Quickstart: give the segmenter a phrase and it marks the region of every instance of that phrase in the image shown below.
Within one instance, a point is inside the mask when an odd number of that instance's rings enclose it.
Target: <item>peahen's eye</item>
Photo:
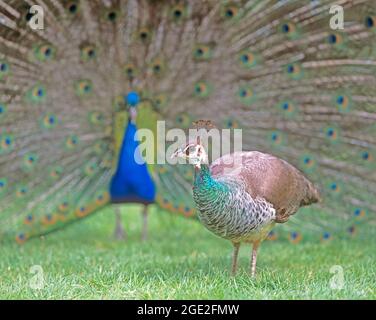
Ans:
[[[196,150],[196,146],[190,146],[189,148],[188,146],[186,153],[187,155],[192,154],[194,154]]]
[[[189,156],[191,154],[195,152],[195,146],[188,146],[184,151],[187,156]]]

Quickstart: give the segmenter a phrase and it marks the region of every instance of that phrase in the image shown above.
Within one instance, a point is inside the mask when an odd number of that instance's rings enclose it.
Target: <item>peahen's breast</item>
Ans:
[[[218,181],[220,187],[213,185],[208,188],[204,186],[196,186],[193,191],[194,198],[199,212],[198,217],[206,228],[218,236],[234,241],[253,241],[259,238],[264,238],[274,223],[275,215],[275,210],[272,205],[264,199],[260,198],[253,199],[244,189],[241,184],[231,181]]]

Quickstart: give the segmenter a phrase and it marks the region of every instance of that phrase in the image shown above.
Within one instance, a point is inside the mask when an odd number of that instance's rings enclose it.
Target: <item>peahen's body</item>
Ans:
[[[263,239],[269,232],[275,219],[276,215],[275,209],[265,199],[257,197],[252,197],[247,191],[247,186],[246,182],[239,178],[225,175],[214,176],[211,170],[204,164],[196,174],[193,190],[193,194],[195,202],[199,211],[198,215],[201,221],[207,228],[218,236],[225,238],[234,242],[251,242]]]
[[[254,251],[252,269],[252,274],[255,275],[257,247],[267,236],[275,224],[286,222],[291,215],[295,214],[300,207],[318,202],[320,198],[317,189],[295,168],[286,162],[273,156],[255,151],[251,152],[237,152],[223,156],[208,166],[204,148],[199,144],[190,144],[182,149],[177,151],[175,155],[193,161],[197,158],[196,171],[193,188],[193,195],[198,211],[199,218],[206,228],[218,236],[230,240],[234,245],[233,273],[235,273],[238,250],[241,243],[253,243]],[[196,154],[202,154],[201,158]]]
[[[188,128],[195,119],[212,119],[219,127],[243,129],[243,150],[256,150],[275,155],[299,168],[320,190],[323,200],[313,214],[305,214],[291,220],[288,227],[290,240],[295,243],[304,237],[325,241],[345,236],[367,235],[374,230],[376,203],[376,124],[376,2],[372,0],[343,0],[335,2],[344,8],[344,28],[333,30],[330,26],[332,0],[238,0],[230,1],[198,0],[37,0],[0,0],[0,237],[10,236],[20,242],[57,229],[80,219],[117,200],[111,182],[120,182],[120,189],[128,189],[126,198],[120,195],[120,202],[141,200],[127,196],[135,193],[126,186],[140,186],[144,178],[156,187],[155,202],[163,209],[188,217],[196,216],[191,189],[194,173],[186,166],[148,163],[147,175],[137,173],[125,165],[120,180],[114,179],[121,168],[121,151],[135,146],[123,142],[128,120],[124,96],[135,91],[140,98],[136,127],[149,129],[156,134],[156,120],[164,120],[167,128]],[[44,30],[32,29],[28,23],[35,20],[30,8],[35,3],[44,10]],[[279,189],[272,199],[289,200],[289,196]],[[165,149],[155,147],[151,159],[164,154]],[[278,232],[271,234],[272,239],[282,234]],[[288,210],[279,219],[284,220]],[[298,204],[291,205],[292,212]]]

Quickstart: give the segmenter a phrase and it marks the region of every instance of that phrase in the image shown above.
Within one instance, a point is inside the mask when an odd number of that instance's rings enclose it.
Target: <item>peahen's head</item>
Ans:
[[[208,159],[206,152],[203,146],[197,141],[198,142],[189,142],[185,144],[176,150],[171,156],[171,158],[181,158],[186,160],[197,168],[200,168],[202,163],[203,164],[207,163]]]

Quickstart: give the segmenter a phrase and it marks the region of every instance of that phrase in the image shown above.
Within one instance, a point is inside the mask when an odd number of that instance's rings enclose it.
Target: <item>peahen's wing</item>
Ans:
[[[272,204],[276,212],[276,222],[283,223],[289,220],[290,216],[296,213],[301,206],[309,205],[313,203],[319,202],[320,198],[318,191],[312,183],[298,170],[287,162],[269,154],[256,151],[245,152],[239,151],[224,156],[218,159],[211,164],[210,169],[211,173],[214,178],[230,178],[243,183],[245,189],[254,199],[259,198],[265,199]]]

